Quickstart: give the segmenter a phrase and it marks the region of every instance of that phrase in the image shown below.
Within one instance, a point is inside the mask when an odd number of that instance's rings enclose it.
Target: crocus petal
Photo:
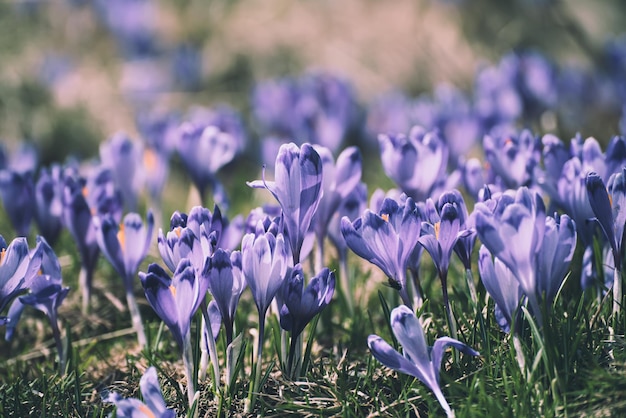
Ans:
[[[438,272],[441,274],[443,264],[442,264],[444,255],[443,257],[442,249],[440,243],[434,235],[427,234],[429,235],[424,235],[419,238],[419,242],[429,253]]]
[[[145,292],[146,298],[157,314],[169,328],[180,348],[182,349],[183,337],[180,332],[179,321],[179,316],[175,298],[176,290],[172,284],[172,281],[168,274],[157,264],[150,264],[148,268],[148,273],[139,272],[140,279]]]
[[[626,222],[626,166],[622,170],[614,174],[609,180],[608,185],[612,198],[613,216],[614,220],[616,241],[620,256],[624,245],[624,234]]]
[[[410,360],[423,372],[423,382],[430,386],[436,383],[436,378],[433,373],[428,347],[422,327],[421,323],[412,310],[405,305],[402,305],[392,310],[391,315],[391,326],[394,334]]]
[[[112,216],[108,216],[100,217],[94,217],[94,224],[97,231],[97,238],[99,246],[103,253],[119,274],[125,279],[126,277],[126,272],[123,251],[118,238],[119,226]]]
[[[188,259],[183,259],[174,274],[173,284],[175,288],[175,301],[178,314],[178,324],[183,341],[188,332],[189,334],[191,320],[199,306],[204,295],[200,295],[195,269]]]
[[[223,317],[217,304],[213,299],[208,305],[207,310],[210,320],[211,326],[211,330],[214,340],[216,340],[219,334],[220,329]]]
[[[435,376],[438,378],[443,357],[444,352],[446,347],[451,346],[465,354],[474,356],[478,356],[479,352],[476,351],[464,343],[452,338],[448,337],[442,337],[436,340],[432,348],[431,354],[432,358],[432,364],[434,368],[435,372]]]
[[[566,215],[562,215],[558,221],[551,217],[546,217],[546,232],[541,250],[537,255],[537,292],[540,294],[544,293],[547,300],[552,301],[556,294],[567,272],[576,247],[576,230],[574,222]]]
[[[146,404],[154,413],[164,417],[169,415],[174,416],[172,411],[167,409],[159,384],[156,369],[153,367],[149,367],[140,380],[140,389],[144,400]]]
[[[385,366],[397,371],[413,376],[425,383],[425,377],[422,372],[417,368],[415,364],[403,356],[390,346],[387,342],[377,335],[370,335],[368,338],[368,345],[374,357]]]
[[[613,251],[615,256],[618,252],[617,244],[613,226],[613,217],[612,208],[608,193],[605,185],[601,178],[594,172],[590,172],[586,178],[586,184],[590,205]]]
[[[490,252],[485,246],[481,246],[479,253],[479,273],[486,290],[499,308],[506,321],[506,328],[499,321],[499,324],[505,332],[509,332],[511,323],[519,304],[520,299],[522,295],[518,281],[512,272],[498,259],[493,260]]]

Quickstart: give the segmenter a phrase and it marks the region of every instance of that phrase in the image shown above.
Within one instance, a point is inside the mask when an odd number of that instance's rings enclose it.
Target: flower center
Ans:
[[[140,405],[138,408],[139,411],[147,416],[147,417],[152,418],[156,418],[155,414],[151,411],[149,407],[145,405]]]
[[[120,224],[119,230],[117,234],[117,238],[119,242],[122,252],[126,251],[125,250],[125,230],[123,222],[122,224]]]
[[[144,151],[143,158],[143,162],[146,169],[150,172],[152,172],[156,170],[157,166],[157,160],[156,153],[151,149],[147,149]]]

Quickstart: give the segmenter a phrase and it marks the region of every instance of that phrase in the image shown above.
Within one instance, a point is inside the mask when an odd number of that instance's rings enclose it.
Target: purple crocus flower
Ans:
[[[140,314],[133,291],[133,281],[139,266],[146,254],[151,244],[154,219],[149,210],[146,224],[144,224],[140,216],[135,213],[130,213],[125,216],[122,222],[119,226],[112,216],[94,217],[94,224],[96,228],[97,239],[100,249],[122,278],[125,287],[127,300],[131,314],[133,325],[137,332],[140,346],[145,346],[146,340]]]
[[[519,312],[519,307],[523,293],[518,281],[512,271],[498,258],[493,258],[490,252],[485,246],[481,246],[479,253],[479,259],[478,264],[479,272],[482,282],[490,296],[495,302],[495,316],[498,324],[504,332],[510,332],[513,322]]]
[[[318,72],[305,75],[300,81],[299,97],[294,110],[299,130],[294,137],[303,138],[307,142],[318,144],[335,151],[339,149],[354,120],[356,108],[353,89],[347,81],[331,74]]]
[[[17,296],[30,287],[34,278],[42,263],[42,251],[39,247],[30,255],[27,241],[25,237],[19,237],[14,239],[8,247],[5,240],[0,235],[0,313]],[[5,317],[0,316],[0,325],[6,324],[8,319]]]
[[[283,304],[280,310],[280,324],[283,329],[290,332],[291,339],[286,373],[293,378],[302,365],[300,359],[294,364],[295,355],[299,337],[308,323],[329,304],[333,297],[335,286],[335,275],[327,268],[323,268],[321,272],[311,279],[308,285],[304,288],[304,275],[301,264],[297,264],[293,269],[283,285]]]
[[[541,137],[543,163],[544,169],[539,171],[537,178],[537,182],[541,187],[550,197],[551,203],[561,207],[563,206],[559,200],[558,187],[558,183],[565,164],[572,156],[570,152],[562,141],[556,135],[548,134]]]
[[[31,226],[31,222],[35,214],[36,209],[35,202],[35,187],[32,171],[19,172],[10,169],[0,170],[0,196],[9,219],[18,236],[28,236]]]
[[[610,184],[611,188],[610,193],[607,189],[603,180],[594,172],[588,173],[586,179],[586,186],[590,205],[597,220],[612,250],[615,266],[621,266],[623,259],[622,251],[624,230],[624,225],[626,221],[626,211],[622,210],[624,201],[624,194],[626,191],[626,171],[624,168],[621,173],[611,178]]]
[[[358,217],[365,211],[367,203],[367,185],[361,181],[341,202],[334,216],[332,217],[328,227],[328,237],[337,250],[340,261],[346,259],[348,247],[344,238],[341,232],[341,220],[345,215],[351,222]]]
[[[195,395],[195,383],[192,378],[193,374],[193,359],[190,335],[191,321],[197,310],[204,301],[208,286],[206,267],[201,274],[197,274],[196,270],[189,259],[183,258],[180,262],[172,278],[157,264],[149,265],[147,274],[140,271],[139,275],[148,301],[157,314],[168,327],[178,345],[185,364],[188,383],[188,399],[190,407],[193,403]]]
[[[142,171],[141,178],[143,181],[153,204],[160,206],[162,191],[167,181],[169,172],[169,155],[150,146],[145,146],[142,151],[142,163],[141,167]]]
[[[134,213],[130,213],[125,216],[121,224],[118,224],[111,216],[95,217],[95,223],[97,230],[97,240],[102,251],[109,261],[124,280],[132,283],[132,279],[136,273],[139,266],[146,254],[150,246],[152,238],[152,232],[154,225],[154,219],[150,210],[147,215],[147,219],[145,225],[139,214]]]
[[[140,380],[140,386],[143,402],[135,398],[123,399],[118,393],[110,393],[104,401],[116,405],[116,416],[122,418],[150,418],[154,417],[165,418],[176,418],[176,412],[172,409],[168,409],[165,402],[159,385],[156,368],[151,366],[146,371]]]
[[[484,136],[483,143],[486,157],[494,174],[500,179],[506,188],[511,188],[515,189],[522,186],[531,186],[534,170],[538,166],[540,155],[537,149],[537,140],[530,131],[524,130],[518,135],[513,134],[507,130],[503,132]]]
[[[321,199],[323,190],[322,186],[323,178],[322,171],[323,167],[321,157],[310,144],[303,144],[301,148],[293,143],[281,145],[275,164],[275,181],[265,181],[265,172],[263,172],[263,180],[248,182],[249,186],[255,188],[265,188],[270,191],[281,206],[285,232],[290,245],[294,264],[301,261],[303,243]]]
[[[206,230],[201,236],[198,222],[194,223],[197,227],[192,229],[188,223],[189,217],[185,214],[177,211],[172,214],[170,222],[170,231],[165,235],[161,229],[159,229],[158,238],[158,248],[164,262],[171,272],[175,271],[181,259],[188,258],[198,271],[202,269],[205,259],[212,253],[211,244],[208,242],[209,238]],[[202,212],[202,206],[193,213],[198,214]],[[198,232],[197,236],[194,229]]]
[[[233,327],[235,316],[235,312],[241,295],[247,285],[246,281],[242,273],[242,261],[241,252],[237,251],[230,253],[221,249],[217,249],[215,253],[207,260],[207,266],[208,286],[221,315],[225,328],[227,346],[233,341]]]
[[[281,317],[280,319],[281,327],[291,333],[293,339],[298,337],[302,332],[307,324],[330,303],[335,289],[335,274],[327,268],[322,269],[320,273],[311,279],[308,285],[304,288],[304,275],[301,264],[297,264],[292,270],[290,275],[283,286],[283,298],[284,304],[281,310]]]
[[[374,357],[384,365],[396,371],[416,377],[432,390],[448,417],[455,416],[443,394],[439,382],[440,369],[446,347],[451,346],[467,355],[478,356],[479,353],[460,341],[447,337],[438,338],[432,347],[427,346],[426,338],[421,323],[409,307],[402,305],[392,310],[390,319],[393,332],[396,338],[404,350],[404,355],[399,353],[380,337],[376,335],[369,335],[368,340],[368,345]]]
[[[21,315],[25,305],[29,305],[42,312],[47,316],[51,325],[59,359],[59,368],[62,374],[65,372],[65,358],[58,321],[57,312],[59,307],[71,289],[62,285],[61,267],[55,253],[43,237],[37,237],[37,247],[36,252],[41,255],[39,273],[34,275],[31,281],[28,294],[15,300],[9,310],[7,329],[5,339],[10,340]]]
[[[249,233],[244,236],[242,243],[242,272],[251,290],[259,315],[259,333],[258,337],[256,367],[250,394],[249,410],[253,410],[261,379],[262,364],[262,353],[267,309],[281,287],[289,271],[293,265],[290,248],[282,233],[275,235],[270,232],[261,232],[265,229],[260,221],[257,227],[258,234]]]
[[[245,234],[242,243],[242,270],[245,278],[252,292],[255,303],[260,314],[264,315],[286,277],[288,272],[292,265],[292,260],[289,246],[285,241],[283,234],[274,235],[269,231],[258,235],[252,234]]]
[[[381,134],[378,139],[380,146],[382,163],[386,175],[394,181],[403,192],[417,201],[422,201],[430,197],[437,198],[435,191],[443,186],[448,158],[448,149],[436,131],[427,131],[416,125],[411,130],[408,137],[402,134],[392,135]]]
[[[320,73],[312,73],[297,79],[290,78],[269,80],[258,84],[253,94],[253,112],[263,131],[263,135],[282,143],[287,138],[296,138],[300,141],[321,145],[334,151],[338,150],[347,133],[352,127],[356,110],[354,95],[352,88],[346,81],[330,74]]]
[[[336,164],[329,149],[322,147],[315,147],[321,158],[324,172],[322,187],[323,190],[321,199],[313,220],[314,227],[317,241],[316,268],[321,269],[323,264],[324,256],[324,242],[331,219],[338,209],[340,205],[347,197],[358,185],[361,179],[362,163],[362,158],[359,150],[355,147],[346,148],[337,159]]]
[[[243,232],[243,218],[239,216],[231,223],[224,217],[216,204],[213,212],[201,206],[193,207],[188,215],[177,211],[173,213],[170,222],[170,231],[166,234],[160,229],[158,235],[158,248],[167,267],[173,272],[181,258],[189,258],[199,271],[203,268],[205,259],[213,254],[216,249],[231,250],[240,243]]]
[[[443,213],[443,208],[446,204],[450,204],[456,209],[459,220],[459,227],[462,232],[458,235],[458,239],[453,248],[455,252],[463,264],[466,270],[471,269],[471,258],[476,239],[476,232],[471,229],[470,219],[464,199],[462,195],[458,190],[455,189],[444,193],[439,197],[438,205],[440,212]]]
[[[341,218],[346,217],[351,221],[359,217],[365,211],[367,202],[367,187],[365,183],[361,182],[353,190],[341,203],[334,216],[332,217],[328,227],[328,237],[336,249],[338,256],[340,275],[340,290],[349,309],[352,313],[354,304],[353,299],[354,297],[349,277],[348,262],[347,258],[348,252],[348,247],[341,231]]]
[[[408,198],[403,206],[391,199],[384,199],[379,215],[367,210],[363,215],[352,222],[346,217],[342,218],[341,229],[347,245],[356,254],[382,269],[388,278],[390,285],[398,290],[403,301],[407,306],[411,306],[411,300],[408,294],[406,279],[406,272],[409,258],[418,242],[421,226],[421,220],[415,203],[412,198]]]
[[[575,221],[579,230],[579,235],[583,245],[588,246],[592,243],[594,224],[586,221],[594,217],[594,213],[589,201],[586,185],[586,179],[588,172],[583,162],[577,157],[572,157],[563,166],[562,171],[557,181],[558,201],[563,208]]]
[[[461,176],[462,183],[466,191],[476,200],[482,187],[489,182],[487,174],[483,164],[478,158],[471,158],[460,164]]]
[[[487,66],[479,70],[476,75],[474,90],[474,107],[483,124],[487,130],[495,126],[506,125],[517,119],[523,112],[523,105],[522,98],[514,85],[513,74],[516,71],[515,66],[511,66],[509,61],[503,60],[498,67],[494,66]]]
[[[38,227],[41,235],[45,237],[48,242],[54,245],[60,234],[63,226],[63,175],[62,168],[58,165],[54,165],[49,168],[43,168],[40,173],[35,188],[36,209],[35,216]]]
[[[476,206],[476,228],[479,238],[492,254],[503,262],[515,275],[523,292],[528,299],[534,314],[541,325],[542,317],[539,301],[544,298],[549,301],[554,297],[572,258],[576,243],[575,223],[565,214],[559,220],[545,216],[545,207],[539,195],[521,187],[513,200],[503,194],[492,211],[482,204]]]
[[[606,172],[603,180],[608,182],[608,180],[612,175],[621,171],[626,165],[626,137],[620,136],[614,136],[609,143],[606,150],[605,155]]]
[[[548,216],[545,220],[545,230],[541,248],[537,255],[536,261],[535,272],[537,278],[536,291],[538,294],[543,295],[547,301],[551,301],[555,298],[559,288],[564,278],[567,274],[569,265],[572,260],[576,245],[576,238],[577,238],[575,222],[567,215],[561,215],[559,218],[555,213],[555,217]]]
[[[139,276],[148,301],[157,314],[169,328],[182,353],[183,352],[185,340],[189,338],[191,320],[197,310],[204,299],[208,286],[208,281],[196,276],[196,271],[189,259],[182,259],[179,264],[172,278],[157,264],[150,264],[147,273],[139,272]]]
[[[462,210],[455,197],[448,195],[443,195],[444,199],[439,201],[443,204],[441,208],[440,221],[433,225],[426,223],[422,226],[423,230],[422,235],[419,239],[419,243],[423,246],[430,255],[437,271],[442,285],[444,305],[452,335],[456,338],[456,326],[451,309],[449,301],[447,285],[447,279],[450,260],[454,249],[458,241],[462,237],[467,237],[472,232],[465,230],[461,230]],[[445,202],[450,199],[453,203]]]
[[[534,272],[534,260],[541,247],[545,229],[545,206],[539,195],[525,188],[520,188],[517,193],[513,202],[503,196],[497,203],[494,213],[478,205],[476,210],[476,228],[479,238],[492,254],[500,259],[515,273],[525,294],[535,297],[536,283]]]
[[[65,177],[64,181],[63,200],[63,213],[64,223],[72,236],[77,246],[81,262],[81,270],[79,276],[79,283],[82,290],[82,308],[83,312],[87,312],[90,300],[93,276],[100,251],[96,237],[96,231],[93,222],[92,210],[89,206],[85,195],[89,190],[84,186],[82,180],[70,175]]]
[[[230,134],[221,130],[216,126],[197,123],[186,122],[179,127],[179,137],[177,143],[177,150],[185,168],[199,192],[201,201],[205,203],[207,188],[211,186],[215,202],[223,206],[227,205],[225,193],[216,175],[220,168],[232,161],[239,149],[239,145],[234,137]]]
[[[622,167],[622,171],[617,173],[610,177],[607,190],[601,178],[594,172],[589,173],[586,178],[586,186],[590,204],[594,214],[611,249],[615,268],[614,272],[613,295],[613,312],[616,316],[621,309],[622,295],[622,285],[621,268],[624,258],[623,252],[624,244],[624,235],[626,219],[626,169]]]
[[[140,163],[142,159],[142,152],[139,145],[131,140],[128,136],[122,133],[118,133],[107,140],[100,145],[100,156],[103,166],[109,168],[114,182],[116,186],[121,192],[124,204],[127,210],[132,211],[136,211],[137,205],[138,195],[142,186],[142,175]]]
[[[176,142],[176,130],[180,123],[178,115],[170,112],[149,111],[144,113],[139,113],[136,120],[136,124],[142,139],[149,149],[155,150],[159,154],[168,158],[175,150]]]

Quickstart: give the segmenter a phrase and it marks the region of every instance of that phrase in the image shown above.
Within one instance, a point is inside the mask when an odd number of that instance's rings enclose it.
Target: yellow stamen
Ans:
[[[147,417],[152,418],[156,418],[155,414],[150,410],[150,408],[143,404],[138,407],[139,411],[146,415]]]
[[[6,248],[3,248],[0,253],[0,264],[4,263],[5,258],[6,254]]]
[[[609,197],[610,206],[613,207],[612,196],[608,191],[608,190],[607,188],[608,199]]]
[[[438,223],[435,223],[434,227],[435,233],[435,235],[438,241],[439,238],[440,226],[440,222],[436,222]]]
[[[87,186],[84,186],[81,191],[82,195],[86,198],[87,198],[89,192]]]
[[[514,143],[513,142],[511,138],[507,138],[504,143],[504,145],[505,147],[510,146]]]
[[[175,298],[176,296],[176,288],[172,285],[170,285],[169,288],[170,291]]]
[[[381,217],[384,221],[389,222],[389,214],[381,214]]]
[[[143,154],[143,160],[144,166],[148,171],[152,171],[156,170],[157,166],[157,157],[155,151],[151,149],[146,149]]]
[[[125,248],[125,237],[124,224],[120,224],[120,226],[117,236],[122,252],[124,252]]]
[[[174,230],[175,233],[178,238],[180,238],[182,229],[181,227],[176,227]]]

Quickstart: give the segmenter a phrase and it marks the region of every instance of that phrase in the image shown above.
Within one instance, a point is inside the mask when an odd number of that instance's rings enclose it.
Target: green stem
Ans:
[[[447,286],[447,273],[440,276],[442,285],[444,305],[448,322],[449,327],[450,329],[451,337],[458,340],[458,335],[457,331],[456,322],[451,308]]]
[[[125,280],[126,288],[126,295],[127,303],[131,316],[131,320],[134,328],[137,334],[138,342],[141,349],[145,348],[147,341],[141,317],[138,305],[135,297],[133,292],[132,283],[132,279]]]
[[[352,290],[350,285],[348,264],[346,254],[340,256],[339,262],[340,274],[341,292],[343,296],[350,315],[354,314],[354,304]]]
[[[256,401],[257,394],[259,393],[262,369],[262,354],[265,326],[265,312],[259,314],[259,331],[257,345],[257,356],[254,375],[252,385],[251,383],[246,408],[246,413],[251,413],[253,412]]]
[[[215,340],[213,336],[210,318],[208,312],[206,301],[203,301],[201,308],[202,312],[205,322],[206,328],[205,328],[208,341],[209,354],[213,368],[214,374],[214,383],[215,393],[218,394],[220,385],[220,371],[216,345]]]
[[[187,391],[189,406],[190,411],[193,407],[193,404],[195,396],[195,383],[193,377],[193,352],[192,350],[190,333],[187,333],[183,342],[183,359],[187,381]]]
[[[613,317],[613,327],[611,330],[611,336],[614,336],[617,330],[619,322],[619,318],[621,310],[622,294],[622,288],[621,269],[617,264],[614,270],[613,287],[613,307],[612,311]]]
[[[66,364],[65,363],[66,357],[64,353],[60,330],[58,326],[58,322],[56,316],[57,315],[52,315],[50,319],[51,325],[59,359],[59,371],[60,375],[65,375],[65,368]]]
[[[465,275],[468,287],[472,302],[473,302],[474,308],[476,308],[478,304],[478,298],[475,284],[473,278],[473,274],[470,267],[466,269],[466,273]]]
[[[84,315],[88,314],[90,305],[89,303],[91,298],[93,275],[93,271],[90,271],[83,266],[79,273],[79,286],[81,287],[82,295],[82,312]]]

